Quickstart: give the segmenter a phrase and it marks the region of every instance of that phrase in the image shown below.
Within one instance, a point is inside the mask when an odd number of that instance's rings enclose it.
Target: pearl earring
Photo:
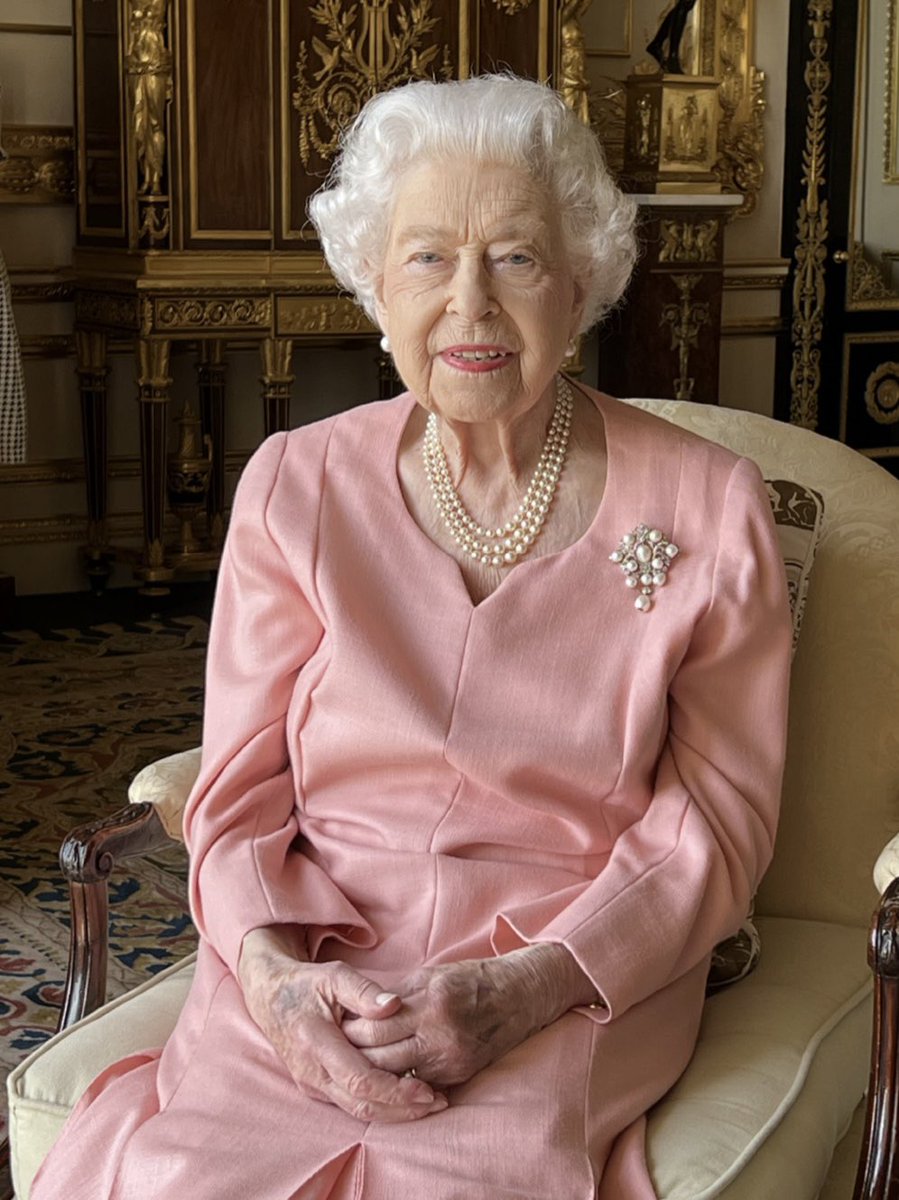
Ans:
[[[577,351],[577,343],[575,339],[571,339],[566,346],[566,358],[570,358],[574,357]]]
[[[380,348],[385,354],[389,354],[391,350],[390,340],[386,334],[381,337],[380,342]]]

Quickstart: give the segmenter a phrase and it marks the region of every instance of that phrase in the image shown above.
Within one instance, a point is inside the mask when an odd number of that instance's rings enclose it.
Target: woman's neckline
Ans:
[[[603,424],[606,456],[606,477],[599,503],[588,525],[577,539],[555,551],[526,558],[507,569],[498,585],[484,597],[476,601],[471,595],[459,561],[435,541],[421,526],[409,508],[404,492],[399,467],[400,448],[410,420],[419,404],[410,391],[395,398],[400,408],[400,415],[391,441],[390,454],[392,460],[391,489],[405,519],[412,527],[414,537],[424,544],[425,551],[448,563],[468,604],[473,611],[492,603],[496,597],[508,590],[510,582],[517,576],[519,580],[535,571],[551,569],[568,556],[580,553],[591,542],[606,509],[612,481],[614,433],[610,432],[615,420],[610,420],[610,408],[600,393],[588,392],[573,379],[569,379],[572,388],[598,411]]]

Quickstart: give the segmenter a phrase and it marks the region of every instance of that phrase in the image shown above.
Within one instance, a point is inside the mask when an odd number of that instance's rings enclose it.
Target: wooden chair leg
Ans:
[[[143,803],[129,805],[104,819],[76,829],[66,837],[60,852],[60,864],[69,884],[71,918],[72,922],[67,977],[63,1004],[57,1029],[62,1030],[101,1006],[106,1000],[108,949],[108,880],[119,861],[173,844],[152,804]]]
[[[899,1200],[899,1070],[899,878],[886,889],[874,918],[868,949],[868,960],[874,974],[874,1019],[872,1039],[872,1059],[864,1137],[853,1200]]]

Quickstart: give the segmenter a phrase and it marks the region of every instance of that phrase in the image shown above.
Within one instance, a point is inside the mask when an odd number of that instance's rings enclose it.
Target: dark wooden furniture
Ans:
[[[599,345],[599,388],[615,395],[643,396],[717,403],[719,390],[719,359],[723,278],[723,240],[725,223],[743,200],[737,195],[646,195],[637,197],[640,208],[639,233],[642,251],[624,303],[601,329]]]
[[[114,558],[131,559],[144,585],[164,585],[178,573],[215,566],[224,533],[223,439],[226,349],[234,339],[259,345],[265,432],[285,428],[297,357],[304,346],[372,340],[375,332],[359,309],[336,289],[306,221],[306,202],[330,169],[341,129],[373,93],[416,78],[458,78],[504,66],[522,75],[552,81],[581,116],[587,115],[584,50],[577,19],[589,0],[415,0],[382,0],[369,4],[299,0],[144,0],[75,0],[77,190],[76,331],[89,510],[88,571],[96,590],[102,589]],[[110,338],[134,342],[142,472],[143,550],[138,556],[110,543],[107,526],[107,358]],[[169,451],[171,352],[175,342],[195,347],[199,385],[198,408],[183,415],[178,443]],[[181,508],[182,534],[175,547],[167,543],[164,526],[167,494]],[[393,386],[387,364],[382,365],[382,388]],[[193,514],[206,513],[193,533]]]

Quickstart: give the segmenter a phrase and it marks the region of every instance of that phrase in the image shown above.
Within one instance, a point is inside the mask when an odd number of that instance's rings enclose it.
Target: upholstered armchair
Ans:
[[[694,1059],[677,1085],[649,1116],[648,1155],[658,1194],[666,1200],[839,1200],[899,1197],[899,1167],[893,1164],[897,1098],[897,1030],[899,1026],[899,882],[899,845],[882,850],[899,826],[899,481],[838,442],[757,415],[686,403],[642,400],[634,402],[758,461],[787,526],[803,495],[818,504],[809,529],[818,536],[816,560],[790,563],[798,613],[805,584],[809,589],[793,672],[789,748],[776,857],[757,898],[754,917],[761,939],[760,960],[749,976],[709,996]],[[28,1200],[31,1179],[83,1088],[109,1062],[166,1039],[190,985],[193,957],[157,975],[129,994],[105,1004],[106,880],[118,859],[180,835],[180,809],[197,766],[197,751],[149,767],[132,784],[130,808],[67,839],[62,858],[73,889],[73,951],[61,1031],[12,1072],[9,1081],[13,1176],[19,1200]],[[868,928],[877,897],[870,875],[878,855],[877,886],[884,893],[869,942]]]

